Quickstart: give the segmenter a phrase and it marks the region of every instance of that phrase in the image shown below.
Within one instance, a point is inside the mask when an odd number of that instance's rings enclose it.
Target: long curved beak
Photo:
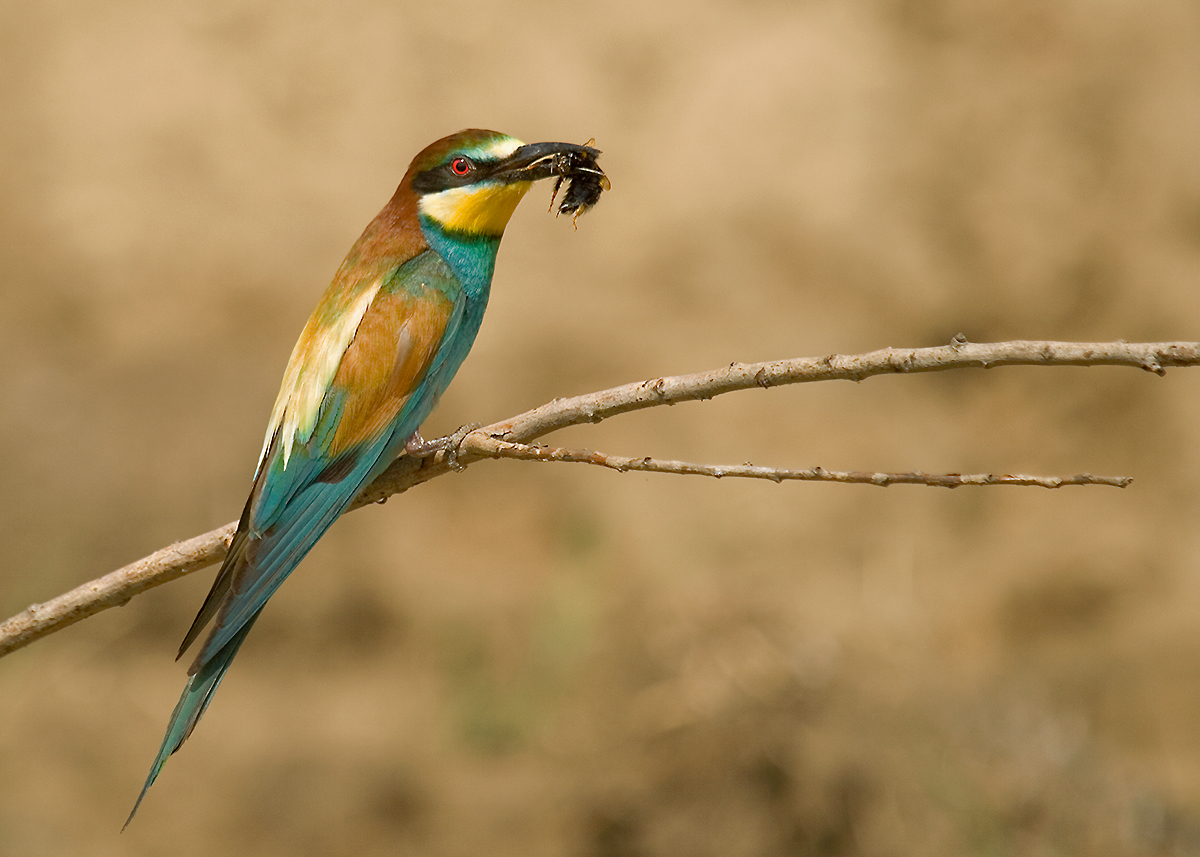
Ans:
[[[593,163],[602,151],[589,146],[558,142],[542,142],[521,146],[495,167],[492,176],[506,182],[530,182],[564,174],[581,163]]]

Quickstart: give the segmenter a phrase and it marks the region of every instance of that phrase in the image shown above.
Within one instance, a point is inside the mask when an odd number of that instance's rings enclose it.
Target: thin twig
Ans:
[[[1123,488],[1132,483],[1132,477],[1098,476],[1084,473],[1067,476],[1003,475],[991,474],[930,474],[919,472],[897,473],[828,470],[820,467],[798,470],[763,467],[747,463],[742,465],[714,465],[646,457],[632,458],[583,449],[572,449],[514,444],[484,435],[484,439],[472,438],[473,446],[493,449],[493,457],[535,461],[581,463],[599,466],[622,472],[632,471],[707,476],[719,479],[727,477],[763,479],[777,483],[785,481],[807,481],[873,485],[883,487],[895,484],[916,484],[934,487],[953,488],[970,485],[1006,485],[1041,487],[1051,489],[1075,485],[1104,485]]]
[[[1163,375],[1168,367],[1200,366],[1200,342],[1131,343],[1076,343],[1024,341],[974,345],[957,336],[948,346],[917,349],[887,349],[859,355],[838,355],[750,364],[734,363],[723,369],[690,375],[657,378],[567,399],[557,399],[538,408],[467,434],[457,449],[457,462],[448,461],[444,453],[428,460],[403,456],[361,493],[352,508],[386,500],[389,496],[480,460],[497,457],[495,440],[521,445],[568,426],[598,422],[623,413],[686,401],[705,400],[731,391],[837,379],[859,381],[877,375],[1021,365],[1128,366]],[[0,625],[0,657],[108,607],[124,604],[138,593],[222,560],[236,523],[173,545],[45,603],[35,604]],[[1071,477],[973,476],[941,475],[947,486],[966,484],[1022,484],[1041,485],[1063,479],[1060,484],[1119,484],[1121,478],[1084,476]],[[882,485],[877,474],[841,474],[816,468],[809,471],[770,471],[810,475],[779,477],[825,481],[859,481]],[[887,481],[935,484],[927,474],[882,474]],[[722,474],[773,479],[744,468],[737,474],[726,468]],[[667,472],[702,472],[698,469]],[[701,469],[709,465],[684,465]]]

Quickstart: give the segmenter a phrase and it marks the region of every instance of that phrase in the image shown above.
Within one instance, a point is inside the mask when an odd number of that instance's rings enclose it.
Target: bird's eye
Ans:
[[[472,164],[468,159],[463,157],[457,157],[451,161],[450,166],[454,174],[458,176],[465,176],[472,170]]]

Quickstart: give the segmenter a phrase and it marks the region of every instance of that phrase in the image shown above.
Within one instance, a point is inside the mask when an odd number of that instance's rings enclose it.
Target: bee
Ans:
[[[610,189],[611,183],[597,162],[600,151],[591,148],[594,138],[585,143],[584,150],[554,155],[552,173],[557,175],[552,194],[550,205],[551,210],[565,179],[567,187],[557,213],[571,215],[573,226],[577,229],[578,218],[598,202],[602,192]]]

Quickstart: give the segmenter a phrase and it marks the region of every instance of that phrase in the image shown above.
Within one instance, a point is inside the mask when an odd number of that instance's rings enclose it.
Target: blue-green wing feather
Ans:
[[[188,681],[172,715],[164,739],[134,808],[135,812],[166,761],[190,735],[266,601],[364,487],[387,467],[427,416],[461,364],[477,333],[487,300],[468,300],[453,272],[437,254],[429,251],[391,272],[375,300],[412,300],[414,292],[436,291],[452,308],[444,319],[433,354],[423,367],[423,377],[413,386],[393,419],[380,431],[345,448],[337,447],[339,431],[354,397],[364,391],[330,387],[321,401],[320,415],[308,441],[292,448],[285,464],[277,433],[268,445],[229,554],[182,648],[186,648],[214,615],[216,622],[190,669]],[[336,468],[337,479],[322,480],[339,460],[351,465]]]
[[[423,369],[423,379],[412,389],[386,431],[333,457],[328,452],[350,396],[362,391],[329,390],[322,404],[322,413],[308,446],[294,450],[286,468],[270,471],[251,513],[251,527],[256,536],[251,563],[232,587],[233,596],[218,616],[218,623],[198,655],[193,670],[228,642],[243,623],[255,616],[275,590],[364,487],[390,464],[406,440],[418,429],[457,370],[471,344],[462,340],[467,307],[455,278],[435,254],[428,253],[385,284],[385,294],[394,295],[417,284],[436,284],[440,293],[452,292],[456,298],[440,332],[440,342]],[[337,457],[354,456],[354,463],[347,474],[335,482],[320,482],[320,477]],[[277,454],[269,465],[274,468],[280,465],[281,456]],[[478,326],[469,332],[472,341]]]

